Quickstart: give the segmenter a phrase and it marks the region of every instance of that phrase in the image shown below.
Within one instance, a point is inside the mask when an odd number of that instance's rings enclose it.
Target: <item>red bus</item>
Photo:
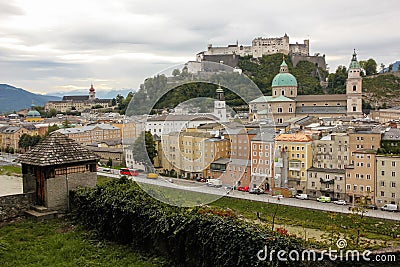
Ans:
[[[133,176],[138,176],[138,171],[133,169],[125,168],[121,168],[120,171],[120,175]]]

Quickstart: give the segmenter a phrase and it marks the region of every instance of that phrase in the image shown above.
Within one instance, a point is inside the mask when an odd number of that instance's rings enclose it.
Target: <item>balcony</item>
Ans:
[[[326,184],[334,184],[334,179],[326,179],[320,178],[320,182]]]
[[[292,161],[290,162],[289,163],[289,171],[300,171],[301,167],[301,162],[299,161]]]
[[[320,187],[320,191],[327,192],[333,192],[333,189],[331,188]]]

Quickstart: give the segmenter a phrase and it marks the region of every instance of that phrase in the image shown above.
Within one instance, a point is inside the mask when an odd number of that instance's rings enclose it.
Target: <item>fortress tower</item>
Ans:
[[[216,91],[216,98],[217,98],[214,102],[214,115],[219,118],[219,121],[222,122],[227,122],[226,105],[223,89],[219,86],[219,87]]]

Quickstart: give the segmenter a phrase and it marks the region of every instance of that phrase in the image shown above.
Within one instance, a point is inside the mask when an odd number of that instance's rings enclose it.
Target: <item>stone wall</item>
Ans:
[[[45,204],[47,208],[52,209],[67,209],[67,190],[66,179],[65,174],[61,176],[57,176],[54,178],[46,179],[45,184],[46,199]],[[86,173],[80,173],[68,174],[68,191],[73,190],[79,187],[95,187],[97,179],[97,174],[94,172],[88,172]]]
[[[34,205],[35,200],[34,199],[34,193],[24,193],[26,194],[21,194],[4,196],[0,197],[0,222],[17,217],[18,216],[23,215],[23,211],[29,210],[30,206]]]

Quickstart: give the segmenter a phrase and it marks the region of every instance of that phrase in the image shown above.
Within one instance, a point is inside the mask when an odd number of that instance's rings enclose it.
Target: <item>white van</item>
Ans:
[[[398,211],[398,206],[395,204],[386,204],[380,208],[382,209],[380,210],[385,211],[390,211],[394,212]]]
[[[306,194],[298,194],[297,193],[296,198],[304,200],[307,200],[308,199],[308,195]]]

